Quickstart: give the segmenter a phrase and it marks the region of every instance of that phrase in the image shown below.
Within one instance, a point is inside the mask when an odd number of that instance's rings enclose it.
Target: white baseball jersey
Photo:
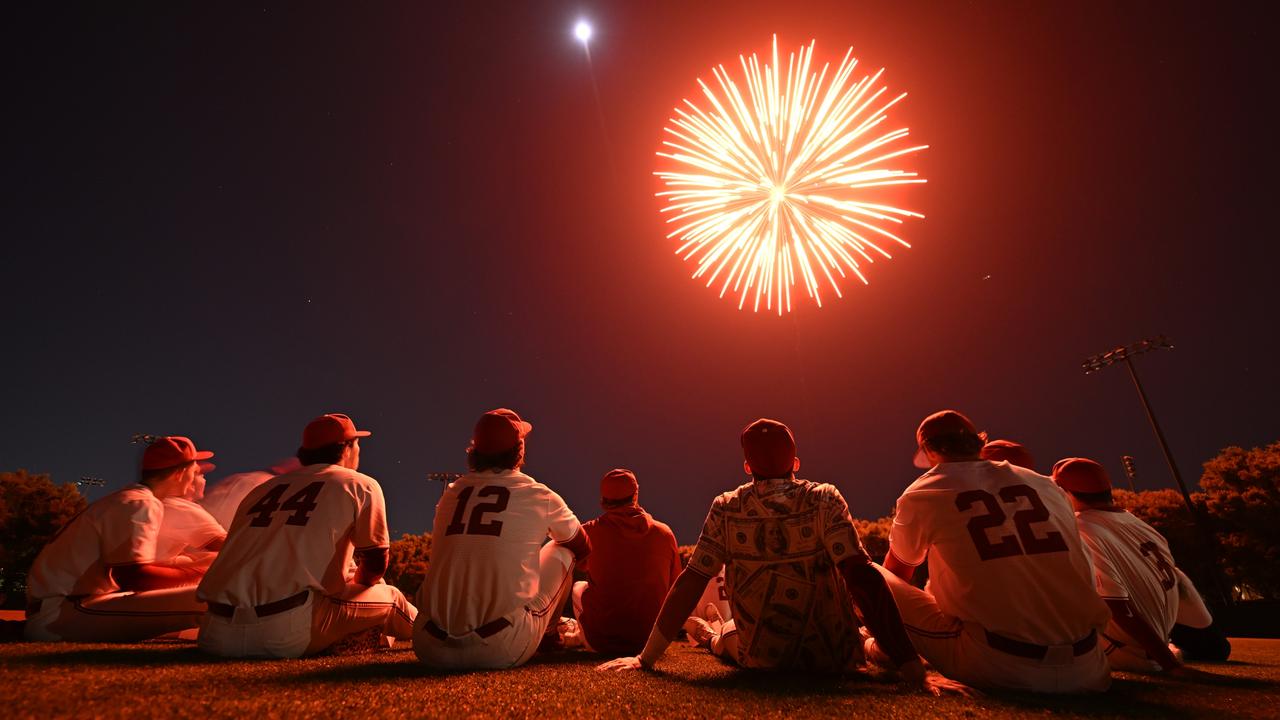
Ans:
[[[156,545],[156,562],[169,563],[183,555],[198,560],[210,552],[203,548],[212,541],[226,535],[225,529],[197,502],[182,497],[171,497],[163,499],[164,513]]]
[[[383,490],[372,477],[337,465],[315,464],[270,479],[247,496],[238,509],[224,545],[199,586],[199,598],[235,606],[254,606],[285,599],[308,588],[330,595],[340,595],[347,586],[353,551],[390,547]]]
[[[1179,580],[1167,542],[1157,531],[1135,516],[1121,509],[1107,510],[1090,508],[1076,514],[1081,536],[1092,557],[1098,594],[1104,599],[1128,599],[1132,601],[1140,616],[1166,642],[1178,616],[1179,604]],[[1132,644],[1132,640],[1112,622],[1106,633],[1128,644]]]
[[[943,612],[1013,639],[1044,645],[1070,644],[1087,636],[1091,629],[1103,630],[1111,614],[1096,593],[1089,558],[1081,541],[1070,502],[1051,479],[1009,463],[984,461],[941,463],[915,481],[899,498],[890,537],[890,553],[908,565],[918,565],[929,558],[929,590]]]
[[[108,573],[111,567],[155,562],[158,537],[164,513],[163,503],[144,485],[134,484],[100,499],[70,521],[39,553],[28,575],[28,598],[33,600],[66,595],[96,595],[116,592],[120,589]]]
[[[274,474],[265,470],[260,470],[229,475],[206,490],[204,498],[199,501],[206,511],[224,528],[229,528],[240,504],[248,494],[274,476]]]
[[[539,592],[539,550],[548,536],[554,541],[567,542],[582,530],[579,521],[558,494],[531,477],[515,470],[470,473],[448,485],[436,508],[433,528],[431,561],[416,604],[436,625],[451,635],[462,636],[480,626],[503,617],[528,603]]]
[[[709,604],[714,606],[722,621],[727,621],[733,618],[725,578],[725,569],[721,568],[720,572],[709,580],[700,598],[693,614],[706,620],[705,608]]]

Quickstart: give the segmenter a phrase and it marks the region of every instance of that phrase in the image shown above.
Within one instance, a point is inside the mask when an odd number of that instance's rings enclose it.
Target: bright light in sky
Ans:
[[[592,26],[584,20],[579,20],[574,27],[574,34],[576,38],[584,44],[588,42],[592,34]]]
[[[784,72],[775,36],[771,58],[739,57],[744,79],[735,81],[723,65],[712,68],[716,83],[698,82],[707,101],[700,107],[687,99],[675,109],[659,156],[667,160],[656,174],[668,188],[657,195],[667,200],[668,221],[677,227],[667,238],[680,238],[677,253],[698,263],[693,278],[705,278],[708,288],[718,283],[721,298],[731,292],[739,296],[738,308],[774,310],[780,315],[793,309],[793,287],[800,285],[820,308],[824,289],[841,298],[841,284],[852,274],[865,285],[864,266],[876,257],[891,258],[886,247],[911,245],[892,231],[906,220],[924,218],[920,213],[887,204],[870,193],[881,187],[925,183],[901,162],[928,145],[907,145],[908,128],[885,129],[888,113],[906,94],[890,95],[880,81],[884,70],[857,78],[851,47],[835,70],[827,62],[814,70],[814,43],[788,54]]]

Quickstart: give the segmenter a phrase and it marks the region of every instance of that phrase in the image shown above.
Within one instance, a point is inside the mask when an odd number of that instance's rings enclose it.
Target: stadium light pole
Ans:
[[[1180,490],[1193,523],[1209,547],[1216,550],[1217,544],[1194,504],[1167,441],[1152,409],[1133,362],[1134,357],[1158,349],[1171,350],[1174,346],[1163,334],[1124,346],[1117,347],[1109,351],[1087,358],[1082,364],[1085,373],[1090,374],[1121,362],[1127,367],[1152,428],[1159,442],[1172,475]],[[1228,607],[1232,605],[1230,592],[1226,592],[1217,570],[1213,574],[1217,591],[1223,603]]]
[[[1183,496],[1187,507],[1195,519],[1196,513],[1187,486],[1182,478],[1168,443],[1152,409],[1133,362],[1133,357],[1158,349],[1174,349],[1172,345],[1165,336],[1161,335],[1124,346],[1087,358],[1081,365],[1087,375],[1120,362],[1124,363],[1129,372],[1152,428],[1160,444],[1171,473]]]

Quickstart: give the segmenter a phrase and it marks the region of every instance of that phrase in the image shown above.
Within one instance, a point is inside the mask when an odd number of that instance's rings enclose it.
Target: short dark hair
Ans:
[[[140,473],[140,482],[143,484],[163,480],[175,472],[185,470],[188,465],[196,462],[195,460],[164,468],[154,469],[143,469]]]
[[[323,446],[318,448],[310,449],[300,446],[296,455],[301,464],[305,466],[316,464],[338,464],[347,447],[355,441],[344,441]]]
[[[612,509],[630,506],[635,503],[636,498],[636,494],[634,493],[626,498],[614,499],[602,498],[601,501],[602,506],[607,509]]]
[[[479,472],[491,470],[503,470],[514,469],[520,465],[524,456],[524,444],[522,440],[510,449],[496,453],[482,453],[475,450],[474,445],[469,446],[466,451],[468,468],[474,472]]]
[[[924,445],[930,450],[945,457],[967,457],[979,454],[985,444],[985,440],[980,435],[968,432],[958,432],[937,435],[925,440]]]
[[[1071,495],[1086,504],[1109,504],[1113,502],[1113,492],[1109,489],[1098,492],[1091,492],[1091,493],[1071,491]]]

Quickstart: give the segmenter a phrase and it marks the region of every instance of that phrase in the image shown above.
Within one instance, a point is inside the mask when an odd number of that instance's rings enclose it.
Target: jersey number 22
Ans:
[[[959,493],[955,501],[957,509],[964,512],[976,504],[983,505],[988,512],[970,517],[967,526],[979,557],[983,561],[1026,554],[1028,555],[1067,551],[1068,547],[1061,533],[1051,530],[1042,538],[1037,536],[1030,525],[1050,519],[1050,513],[1037,493],[1030,486],[1021,484],[1003,487],[998,491],[999,502],[994,494],[981,490],[971,490]],[[1008,518],[1000,503],[1017,505],[1019,499],[1026,499],[1029,507],[1013,513],[1013,520],[1017,535],[1002,535],[995,543],[989,537],[987,530],[1002,527]]]

